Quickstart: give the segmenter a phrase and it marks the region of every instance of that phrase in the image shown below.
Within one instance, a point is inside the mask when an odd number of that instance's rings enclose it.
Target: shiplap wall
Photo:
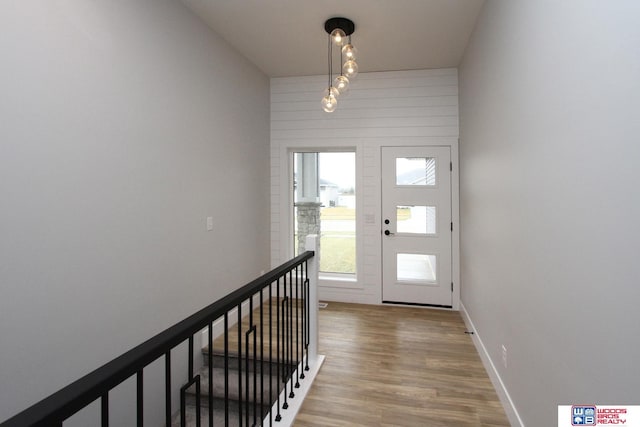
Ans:
[[[357,229],[358,273],[356,283],[335,283],[322,281],[320,291],[320,299],[377,304],[381,299],[380,146],[446,145],[452,147],[452,156],[457,164],[458,128],[458,69],[438,69],[394,72],[362,73],[353,80],[350,93],[339,98],[337,110],[330,114],[321,111],[320,100],[327,83],[327,76],[276,78],[271,79],[271,235],[272,265],[278,265],[291,257],[291,212],[290,151],[316,149],[321,150],[350,148],[356,150]]]

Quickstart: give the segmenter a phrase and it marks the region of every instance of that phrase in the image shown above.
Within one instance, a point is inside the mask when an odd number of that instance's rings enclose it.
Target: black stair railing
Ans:
[[[209,416],[205,421],[210,427],[214,426],[214,412],[224,412],[215,425],[271,426],[282,418],[279,410],[288,408],[288,399],[295,398],[294,388],[300,387],[300,382],[313,360],[309,360],[310,321],[309,314],[310,300],[309,262],[314,256],[314,251],[307,251],[217,301],[0,424],[0,427],[24,427],[33,426],[62,427],[64,421],[95,401],[100,401],[101,427],[109,427],[109,392],[129,378],[136,377],[136,425],[142,427],[144,422],[144,368],[162,357],[165,363],[164,418],[167,426],[178,425],[185,426],[187,417],[187,394],[195,395],[195,425],[201,426],[201,405],[205,404],[201,385],[203,378],[194,365],[194,336],[207,328],[208,354],[204,362],[208,369],[208,384],[206,404]],[[188,371],[185,383],[178,385],[172,385],[172,350],[184,342],[188,343]],[[217,393],[222,397],[214,398],[214,343],[222,340],[223,375],[224,388]],[[236,400],[232,399],[230,372],[233,358],[238,372]],[[231,324],[233,311],[237,312],[237,347],[233,349],[230,342],[230,334],[234,333]],[[223,336],[214,337],[214,322],[223,322]],[[177,395],[180,402],[179,414],[174,413],[172,402]],[[248,313],[243,317],[243,305],[248,308]],[[237,415],[231,411],[234,403],[237,407]]]

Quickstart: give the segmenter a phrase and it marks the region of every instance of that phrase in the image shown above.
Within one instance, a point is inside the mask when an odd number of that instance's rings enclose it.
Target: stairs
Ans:
[[[288,364],[283,363],[282,348],[278,367],[277,350],[275,339],[277,321],[273,319],[272,324],[273,348],[270,349],[267,341],[268,331],[268,317],[265,321],[267,325],[264,332],[264,348],[260,347],[260,332],[259,321],[255,321],[258,315],[256,308],[253,314],[253,321],[256,326],[255,335],[257,339],[256,355],[254,360],[253,338],[249,339],[249,358],[246,357],[247,348],[244,335],[242,345],[242,356],[238,357],[237,333],[238,325],[233,326],[228,330],[229,348],[228,361],[229,371],[225,379],[224,337],[220,337],[214,341],[212,355],[212,386],[213,418],[214,426],[261,426],[263,420],[284,388],[283,378],[289,378],[295,369],[295,362]],[[200,375],[200,414],[201,426],[209,426],[209,370],[208,363],[210,350],[208,346],[202,349],[204,365],[195,375]],[[185,427],[196,427],[198,400],[196,394],[196,387],[194,383],[185,391]],[[181,413],[179,409],[173,416],[171,427],[181,427]],[[242,333],[250,329],[249,316],[242,319]],[[225,381],[228,388],[228,413],[225,407]],[[280,409],[286,404],[281,398]],[[224,424],[227,416],[229,424]],[[275,412],[272,416],[275,424]],[[292,358],[296,357],[294,349]],[[287,398],[291,391],[287,390]],[[275,307],[272,311],[275,317]],[[276,303],[272,302],[274,308]]]
[[[99,404],[101,425],[108,425],[113,406],[109,395],[118,387],[117,396],[133,398],[118,386],[126,381],[135,381],[135,405],[115,408],[119,416],[128,417],[131,423],[144,424],[146,413],[153,411],[153,420],[165,418],[165,426],[201,424],[201,418],[211,421],[218,420],[215,425],[262,425],[263,414],[267,414],[267,423],[271,427],[275,418],[284,426],[291,425],[324,359],[318,354],[317,301],[317,236],[309,235],[306,240],[307,251],[201,309],[1,423],[3,427],[18,427],[35,425],[62,426],[64,422],[90,405]],[[210,371],[206,367],[193,376],[195,365],[202,366],[202,360],[195,360],[194,353],[199,341],[198,336],[206,328],[217,337],[213,342],[207,340],[212,352],[205,354]],[[162,387],[157,380],[145,381],[145,371],[153,364],[159,367],[164,362],[164,383]],[[152,378],[161,379],[161,373],[153,367]],[[220,355],[220,340],[221,334],[225,356]],[[145,402],[153,403],[152,408],[145,407]],[[274,358],[276,367],[275,378],[273,372]],[[304,370],[298,370],[304,360]]]

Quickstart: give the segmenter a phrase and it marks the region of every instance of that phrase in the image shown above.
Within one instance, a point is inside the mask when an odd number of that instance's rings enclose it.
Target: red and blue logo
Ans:
[[[571,426],[596,426],[596,405],[573,405],[571,409]]]

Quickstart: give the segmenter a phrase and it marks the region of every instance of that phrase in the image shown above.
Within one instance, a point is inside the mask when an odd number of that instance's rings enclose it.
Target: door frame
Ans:
[[[381,215],[384,221],[389,220],[389,225],[382,223],[382,290],[384,303],[445,308],[452,309],[453,291],[450,284],[453,283],[452,230],[449,223],[452,222],[451,205],[451,148],[447,146],[424,146],[396,147],[382,146],[381,151]],[[433,157],[436,179],[434,186],[409,186],[396,184],[396,158],[415,157]],[[435,229],[433,234],[405,234],[398,229],[400,225],[396,213],[396,208],[399,204],[420,205],[437,207]],[[401,253],[417,253],[424,255],[430,254],[436,257],[436,273],[434,283],[406,280],[402,281],[397,278],[398,268],[396,254]]]
[[[459,140],[457,136],[432,137],[400,136],[385,136],[383,137],[349,138],[345,137],[309,138],[300,140],[290,139],[279,141],[272,141],[271,154],[271,223],[271,264],[276,266],[289,259],[289,241],[293,238],[288,227],[291,217],[288,207],[290,203],[289,152],[294,151],[356,150],[357,220],[357,281],[347,286],[333,287],[321,284],[319,288],[319,295],[322,300],[382,305],[382,277],[381,146],[450,146],[453,168],[451,179],[452,219],[454,226],[452,237],[452,279],[454,283],[454,289],[451,309],[444,310],[460,310],[460,262],[459,189]]]
[[[331,141],[316,141],[312,144],[307,144],[303,142],[292,142],[281,145],[278,155],[279,159],[279,184],[277,184],[279,195],[279,200],[272,199],[272,206],[277,203],[279,229],[278,238],[278,244],[274,249],[272,240],[272,265],[276,266],[293,257],[293,195],[293,153],[298,152],[354,152],[356,165],[356,274],[354,278],[326,275],[318,281],[321,300],[326,294],[327,289],[335,289],[339,293],[357,293],[363,289],[362,280],[362,228],[361,213],[363,200],[358,195],[358,189],[362,182],[360,171],[362,170],[362,156],[360,144],[356,144],[351,140],[336,139]],[[274,250],[281,254],[281,259],[277,260],[273,258]],[[356,297],[352,302],[358,302]],[[332,296],[328,300],[335,300]]]
[[[380,179],[379,190],[380,195],[378,201],[380,221],[380,299],[380,304],[388,304],[382,302],[383,288],[382,277],[382,234],[383,230],[382,217],[382,147],[432,147],[436,146],[449,147],[451,155],[450,159],[452,168],[451,175],[451,220],[453,224],[453,229],[451,235],[451,258],[452,262],[451,271],[451,278],[453,283],[452,302],[452,308],[429,307],[427,308],[457,311],[460,310],[460,233],[459,170],[459,138],[420,138],[420,142],[417,138],[395,138],[382,144],[378,148],[377,159]]]

